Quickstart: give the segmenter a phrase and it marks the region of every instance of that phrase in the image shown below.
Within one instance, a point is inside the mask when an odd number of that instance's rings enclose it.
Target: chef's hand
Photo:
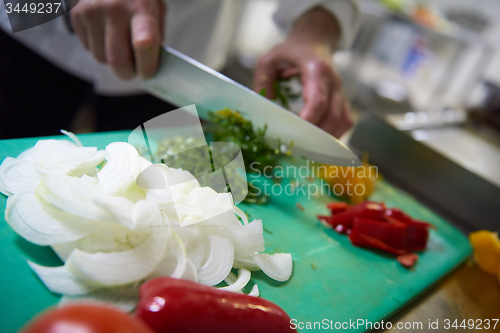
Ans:
[[[72,26],[85,48],[89,50],[98,61],[109,64],[116,74],[123,79],[130,79],[138,75],[143,78],[147,78],[153,76],[157,68],[159,56],[159,49],[162,39],[166,7],[163,0],[80,0],[78,4],[70,11]]]
[[[292,31],[285,41],[260,58],[257,65],[254,80],[254,88],[258,92],[265,88],[267,98],[274,98],[272,84],[276,79],[283,79],[300,74],[303,86],[303,96],[305,104],[300,113],[300,117],[314,124],[338,138],[352,126],[349,106],[343,94],[341,80],[332,65],[332,56],[339,34],[339,27],[335,18],[329,13],[319,7],[306,13],[297,21]]]

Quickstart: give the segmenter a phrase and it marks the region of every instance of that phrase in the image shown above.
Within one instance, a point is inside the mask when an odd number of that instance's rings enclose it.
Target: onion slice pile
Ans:
[[[62,302],[67,302],[85,297],[131,304],[137,295],[137,287],[144,281],[161,276],[187,279],[211,286],[226,282],[225,290],[241,293],[250,280],[252,270],[261,270],[276,281],[287,281],[292,273],[292,256],[286,253],[265,254],[262,220],[249,221],[242,211],[234,206],[230,193],[219,193],[208,187],[200,187],[198,182],[189,172],[164,165],[153,165],[138,154],[134,147],[124,142],[110,143],[103,152],[94,147],[84,147],[72,133],[64,132],[77,143],[64,140],[42,140],[15,158],[7,157],[0,166],[0,192],[8,196],[5,219],[16,233],[34,244],[51,246],[65,264],[58,267],[45,267],[29,261],[30,266],[50,291],[64,295]],[[254,285],[249,295],[259,296],[258,286]],[[144,170],[148,170],[148,177],[143,177]],[[239,269],[236,277],[232,269]]]

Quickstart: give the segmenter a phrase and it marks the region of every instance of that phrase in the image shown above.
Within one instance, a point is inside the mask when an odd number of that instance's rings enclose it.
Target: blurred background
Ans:
[[[411,193],[466,231],[482,228],[498,230],[500,218],[500,47],[500,0],[358,0],[362,16],[356,37],[350,49],[334,54],[335,66],[343,78],[344,90],[350,102],[356,119],[355,127],[341,139],[358,152],[368,151],[371,162],[379,166],[381,173],[390,181]],[[223,73],[241,83],[252,86],[252,70],[258,58],[284,37],[275,26],[271,18],[277,4],[274,0],[251,0],[246,2],[246,7],[235,37],[229,62]],[[300,100],[291,108],[300,109]]]
[[[497,231],[500,219],[500,48],[500,0],[358,0],[362,16],[357,35],[350,49],[334,54],[334,63],[343,79],[345,92],[351,104],[356,121],[355,127],[341,139],[358,152],[368,151],[371,162],[379,166],[381,173],[390,181],[411,193],[466,231],[484,228]],[[230,60],[223,73],[241,83],[251,87],[253,69],[258,58],[284,38],[271,19],[277,5],[274,0],[249,0],[234,39]],[[291,108],[300,109],[300,100]]]

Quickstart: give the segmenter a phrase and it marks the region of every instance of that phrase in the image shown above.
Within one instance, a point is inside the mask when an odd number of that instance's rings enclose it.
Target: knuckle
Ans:
[[[134,5],[135,9],[139,9],[151,11],[151,10],[155,10],[159,5],[157,1],[155,0],[135,0],[134,3]]]
[[[83,19],[90,20],[94,19],[97,16],[98,12],[98,7],[92,6],[87,6],[83,8],[82,9],[80,15]]]
[[[107,12],[112,13],[118,13],[124,10],[125,6],[123,1],[119,0],[107,0],[104,2],[104,6]]]
[[[110,54],[110,55],[107,56],[107,62],[111,67],[115,67],[118,68],[123,67],[127,65],[127,61],[125,58]]]

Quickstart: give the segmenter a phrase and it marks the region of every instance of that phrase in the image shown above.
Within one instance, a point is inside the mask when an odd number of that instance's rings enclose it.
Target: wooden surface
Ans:
[[[500,319],[500,282],[497,277],[485,273],[472,263],[468,262],[449,275],[415,302],[390,319],[394,326],[399,322],[406,323],[420,322],[428,323],[429,319],[432,323],[439,319],[441,329],[446,319],[453,321],[457,319],[459,323],[473,319],[477,325],[481,322],[477,320],[496,319]],[[491,330],[472,328],[461,328],[447,330],[451,332],[500,332],[500,320],[496,328]],[[410,333],[425,332],[429,330],[407,329],[394,329],[378,330],[376,332],[406,332]],[[440,332],[445,330],[437,330]]]

